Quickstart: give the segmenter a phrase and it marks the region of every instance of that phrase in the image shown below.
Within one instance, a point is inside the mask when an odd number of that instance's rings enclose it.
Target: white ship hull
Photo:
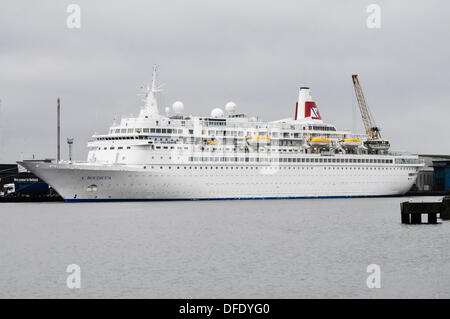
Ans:
[[[258,199],[336,197],[388,196],[405,194],[416,180],[418,165],[334,165],[299,165],[281,166],[183,164],[133,165],[59,164],[49,163],[21,162],[19,163],[48,183],[67,201],[135,200],[177,200],[200,199]]]

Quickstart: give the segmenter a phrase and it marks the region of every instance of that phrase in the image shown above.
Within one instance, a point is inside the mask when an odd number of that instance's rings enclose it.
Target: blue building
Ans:
[[[450,190],[450,160],[434,160],[433,163],[434,173],[434,177],[433,190],[444,191],[446,191]]]

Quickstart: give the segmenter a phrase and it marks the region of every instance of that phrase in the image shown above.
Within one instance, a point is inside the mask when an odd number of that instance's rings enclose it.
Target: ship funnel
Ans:
[[[310,88],[306,87],[302,87],[299,89],[299,93],[298,100],[296,105],[295,120],[298,121],[303,121],[322,122],[322,119],[318,109],[310,94]]]

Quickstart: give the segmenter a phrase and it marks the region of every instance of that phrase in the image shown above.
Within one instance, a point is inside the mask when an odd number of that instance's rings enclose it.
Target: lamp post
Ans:
[[[58,98],[57,101],[57,164],[60,160],[60,98]]]
[[[74,138],[67,138],[67,143],[69,147],[69,161],[72,161],[72,147],[74,140]]]

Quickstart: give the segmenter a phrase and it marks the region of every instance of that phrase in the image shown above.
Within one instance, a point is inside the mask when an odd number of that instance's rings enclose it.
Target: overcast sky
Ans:
[[[310,86],[323,119],[342,128],[362,130],[362,122],[357,109],[350,74],[358,73],[368,103],[384,136],[390,138],[393,149],[422,153],[450,154],[450,30],[448,1],[255,1],[246,0],[206,1],[187,0],[129,1],[33,1],[3,0],[0,5],[0,98],[2,102],[0,113],[0,162],[13,162],[22,158],[56,158],[56,97],[62,97],[62,138],[75,137],[74,157],[79,160],[86,159],[86,142],[94,132],[106,132],[114,118],[138,113],[141,103],[137,94],[140,86],[150,81],[153,63],[160,65],[160,79],[165,85],[164,101],[168,106],[177,100],[184,101],[186,114],[206,115],[215,107],[222,107],[230,100],[236,103],[239,110],[266,120],[274,120],[293,116],[299,86]],[[381,29],[370,29],[366,26],[367,6],[375,2],[381,6]],[[66,24],[68,6],[71,2],[81,6],[81,29],[69,29]],[[67,159],[67,147],[64,142],[62,156]]]

